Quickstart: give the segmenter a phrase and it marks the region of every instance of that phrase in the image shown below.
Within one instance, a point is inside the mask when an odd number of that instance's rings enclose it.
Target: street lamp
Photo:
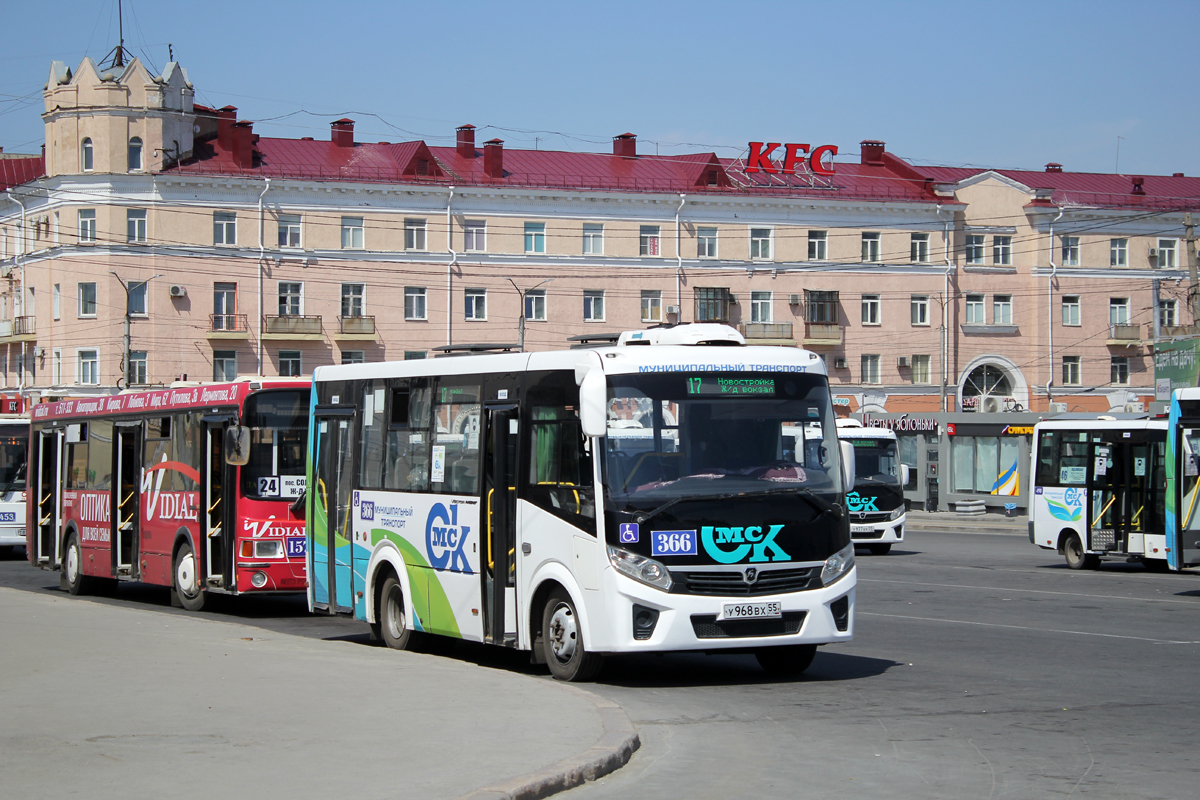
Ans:
[[[518,293],[520,301],[520,311],[518,331],[519,352],[524,352],[525,326],[526,317],[525,312],[525,297],[527,293],[536,289],[554,280],[554,278],[547,278],[529,289],[521,290],[511,278],[507,278],[514,288]]]
[[[116,271],[110,270],[110,274],[114,275],[124,290],[126,295],[124,322],[124,341],[122,367],[124,386],[118,388],[128,388],[131,382],[132,366],[130,362],[131,328],[131,310],[130,306],[131,296],[131,290],[135,287],[140,286],[145,287],[151,280],[164,276],[160,274],[156,274],[145,280],[129,283],[122,279]]]

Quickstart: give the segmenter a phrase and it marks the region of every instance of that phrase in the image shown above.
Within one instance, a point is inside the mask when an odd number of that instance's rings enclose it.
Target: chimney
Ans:
[[[456,128],[457,138],[456,148],[458,155],[464,158],[473,158],[476,156],[475,145],[475,126],[468,124]]]
[[[216,110],[218,135],[218,144],[221,150],[229,152],[233,150],[234,145],[233,128],[236,118],[237,108],[229,105]]]
[[[1176,172],[1172,174],[1172,177],[1180,178],[1185,177],[1185,174],[1182,172]]]
[[[1134,176],[1132,179],[1132,186],[1131,193],[1137,195],[1144,195],[1145,193],[1144,184],[1145,178],[1140,176]]]
[[[484,172],[487,177],[494,178],[504,178],[503,163],[503,141],[499,139],[492,139],[484,143]]]
[[[354,147],[354,121],[347,118],[342,118],[331,123],[331,141],[338,147]]]
[[[238,121],[233,124],[232,149],[234,160],[239,167],[248,169],[253,167],[253,143],[254,139],[251,121]]]
[[[884,162],[885,142],[877,140],[863,140],[860,144],[860,162],[863,165],[878,166],[883,166]]]
[[[1061,173],[1063,170],[1061,163],[1054,162],[1050,162],[1045,165],[1045,172],[1050,173]]]
[[[627,132],[613,137],[613,155],[628,158],[636,158],[636,135],[632,133]]]

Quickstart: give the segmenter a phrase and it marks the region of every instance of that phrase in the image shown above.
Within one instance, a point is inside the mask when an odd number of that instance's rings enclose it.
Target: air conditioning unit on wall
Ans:
[[[798,306],[803,304],[803,295],[799,294],[789,294],[789,305]]]
[[[847,360],[844,358],[834,358],[834,369],[847,369]]]
[[[982,413],[999,413],[1002,409],[1002,402],[998,397],[983,397],[981,408]]]
[[[171,285],[169,288],[169,295],[174,298],[178,298],[185,297],[187,293],[186,291],[186,287],[182,285]]]
[[[666,313],[671,314],[678,315],[680,311],[680,307],[677,305],[667,305],[666,308]]]
[[[897,366],[900,368],[906,368],[910,367],[910,360],[909,356],[899,356],[897,360]]]
[[[1064,402],[1051,402],[1049,409],[1050,413],[1066,413],[1068,408],[1068,404]]]
[[[1123,410],[1127,413],[1142,413],[1145,411],[1143,402],[1133,402],[1124,404]]]

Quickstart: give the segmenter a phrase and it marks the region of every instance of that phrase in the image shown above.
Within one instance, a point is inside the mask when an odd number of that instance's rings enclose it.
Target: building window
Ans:
[[[359,350],[349,350],[341,352],[341,364],[361,364],[365,363],[365,351]]]
[[[427,319],[426,301],[426,287],[406,287],[405,292],[404,311],[406,320],[423,320]]]
[[[1003,236],[998,235],[993,237],[993,264],[998,265],[1012,265],[1012,236],[1005,235]]]
[[[946,485],[950,487],[950,491],[986,495],[1010,492],[1014,483],[1010,483],[1007,487],[998,479],[1000,475],[1012,474],[1012,481],[1021,481],[1024,470],[1020,461],[1020,436],[963,436],[951,436],[951,467]]]
[[[713,227],[699,227],[697,230],[697,256],[700,258],[713,258],[717,257],[717,228]]]
[[[278,215],[278,247],[283,248],[302,248],[301,231],[301,217],[297,215]]]
[[[1177,302],[1173,299],[1159,299],[1159,308],[1160,326],[1169,327],[1173,327],[1177,325]]]
[[[1012,325],[1012,295],[993,295],[993,324],[998,325]]]
[[[486,289],[478,288],[469,288],[465,290],[464,301],[464,316],[466,320],[479,321],[486,320]]]
[[[278,315],[283,316],[299,316],[303,313],[302,308],[302,283],[294,282],[279,282],[277,291],[278,303]]]
[[[1062,298],[1062,324],[1065,326],[1077,326],[1081,325],[1081,303],[1080,296],[1064,295]]]
[[[1110,382],[1114,385],[1129,385],[1129,362],[1128,357],[1122,356],[1113,356],[1110,362]]]
[[[1176,254],[1177,240],[1173,239],[1158,239],[1158,268],[1163,269],[1172,269],[1176,267],[1177,263]]]
[[[238,330],[237,309],[237,300],[236,283],[223,283],[219,282],[214,284],[213,330]]]
[[[592,255],[601,255],[604,251],[604,239],[603,232],[604,228],[603,224],[589,223],[583,224],[583,230],[582,253]]]
[[[142,140],[138,137],[134,137],[129,140],[128,147],[128,171],[139,171],[143,168],[142,163],[143,145]]]
[[[727,322],[729,317],[730,294],[728,288],[720,287],[696,287],[694,291],[695,306],[694,311],[694,322]]]
[[[341,217],[341,249],[363,249],[365,245],[365,231],[364,218],[358,217]],[[409,232],[406,219],[405,236],[407,250],[408,248]]]
[[[970,294],[966,296],[965,311],[965,324],[985,324],[986,322],[984,311],[984,296],[980,294]]]
[[[214,230],[214,245],[220,245],[231,246],[236,245],[236,213],[226,212],[214,212],[213,218]]]
[[[583,296],[584,307],[583,312],[583,317],[585,321],[605,321],[604,290],[585,290]]]
[[[929,325],[929,297],[926,295],[913,295],[910,299],[910,316],[911,324],[915,326],[925,326]]]
[[[147,210],[143,209],[127,209],[127,242],[134,243],[145,243],[147,240]]]
[[[767,323],[771,322],[773,318],[772,301],[772,292],[768,291],[755,291],[751,293],[751,322],[760,323]]]
[[[861,312],[862,324],[867,325],[879,325],[881,321],[881,304],[880,295],[876,294],[861,295]]]
[[[78,316],[84,318],[94,318],[97,313],[97,284],[94,282],[82,282],[77,284],[78,300]]]
[[[52,289],[52,318],[58,321],[61,317],[61,285],[55,282]]]
[[[1062,381],[1065,386],[1073,386],[1080,385],[1081,381],[1081,356],[1063,356],[1062,361]]]
[[[279,350],[279,375],[283,377],[297,377],[301,375],[301,352],[297,350]]]
[[[215,350],[213,364],[214,364],[213,381],[232,381],[236,379],[237,375],[237,356],[236,351],[230,350]]]
[[[464,222],[464,250],[470,252],[482,252],[486,251],[486,221],[480,220],[468,220]]]
[[[526,292],[524,297],[525,309],[525,316],[527,320],[542,321],[546,321],[546,294],[545,290],[537,289],[531,289]]]
[[[428,355],[427,351],[408,351],[404,351],[404,356],[403,360],[421,360],[426,359]]]
[[[1062,252],[1062,262],[1064,266],[1078,266],[1080,263],[1080,250],[1079,237],[1069,236],[1061,236]]]
[[[750,228],[750,259],[756,259],[767,260],[771,258],[771,249],[772,229],[768,228]]]
[[[88,172],[93,170],[94,166],[94,152],[92,140],[89,138],[84,138],[81,143],[81,165],[82,171]]]
[[[662,322],[662,303],[660,290],[641,290],[641,321],[646,322]]]
[[[405,244],[404,245],[406,250],[426,251],[426,243],[426,220],[422,219],[404,219]],[[361,240],[357,247],[362,247]]]
[[[839,304],[840,300],[839,291],[829,291],[805,290],[805,319],[807,323],[814,324],[836,325],[840,323]]]
[[[62,384],[62,352],[60,348],[55,348],[52,352],[52,358],[51,377],[52,385],[59,386]],[[4,372],[1,368],[0,372]]]
[[[96,385],[100,384],[99,367],[99,357],[98,350],[93,349],[77,350],[77,363],[78,367],[77,378],[77,383],[85,385]]]
[[[866,384],[878,384],[881,382],[880,375],[880,356],[876,354],[863,354],[861,357],[861,383]]]
[[[827,231],[814,231],[810,230],[808,233],[808,260],[828,260],[827,249],[828,240]]]
[[[913,384],[927,384],[931,382],[931,372],[930,368],[931,358],[928,354],[912,355],[912,366],[911,371]]]
[[[545,253],[545,223],[527,222],[524,225],[524,252],[529,253]]]
[[[93,209],[79,209],[78,214],[79,236],[79,242],[95,242],[97,237],[96,216],[96,211]]]
[[[1110,239],[1110,267],[1124,267],[1128,265],[1128,239],[1122,238]]]
[[[145,385],[149,383],[148,378],[148,366],[147,351],[135,351],[130,351],[127,381],[127,385]]]
[[[926,263],[929,259],[929,233],[914,233],[911,235],[910,248],[910,261],[917,263]]]
[[[639,241],[639,254],[643,256],[657,256],[661,255],[660,246],[660,226],[652,225],[644,225],[640,226]]]
[[[362,317],[365,313],[365,284],[359,283],[342,283],[341,288],[341,317]]]
[[[131,282],[128,285],[128,310],[131,315],[145,317],[147,313],[148,280],[143,281]]]
[[[966,238],[965,259],[965,263],[969,265],[979,265],[984,263],[985,240],[985,236],[981,234],[968,234]]]
[[[1110,298],[1110,325],[1129,325],[1129,298]]]
[[[862,234],[861,251],[861,260],[864,262],[878,262],[880,259],[880,233],[874,232]]]

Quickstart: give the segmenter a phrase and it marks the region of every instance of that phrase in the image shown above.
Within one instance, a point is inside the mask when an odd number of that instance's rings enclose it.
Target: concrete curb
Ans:
[[[604,732],[588,750],[540,770],[514,778],[504,783],[479,789],[462,796],[458,800],[537,800],[575,787],[613,772],[626,764],[641,744],[637,730],[622,708],[613,702],[574,686],[563,684],[560,688],[593,703],[600,717]]]

